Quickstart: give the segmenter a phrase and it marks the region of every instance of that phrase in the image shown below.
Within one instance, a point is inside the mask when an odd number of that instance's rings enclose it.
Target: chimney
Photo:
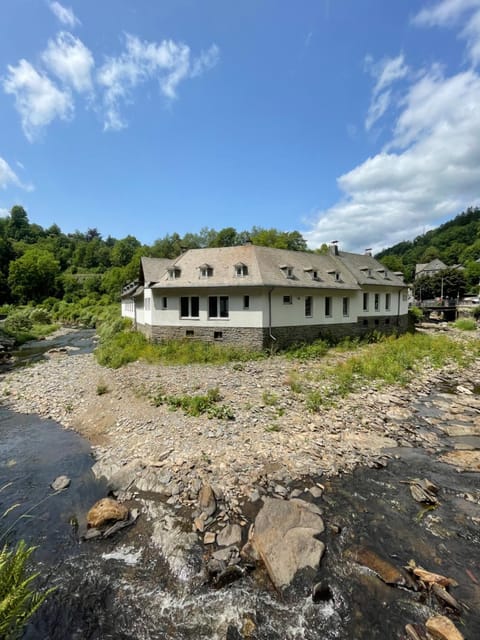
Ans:
[[[372,255],[372,248],[366,248],[364,252],[364,255],[369,256],[371,257]]]
[[[339,240],[335,240],[330,242],[330,247],[329,245],[330,251],[333,255],[338,256],[339,254],[338,244]]]

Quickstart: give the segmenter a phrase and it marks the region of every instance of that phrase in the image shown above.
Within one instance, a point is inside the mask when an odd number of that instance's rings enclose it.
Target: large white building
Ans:
[[[132,319],[135,327],[153,339],[190,338],[239,344],[255,348],[262,348],[274,345],[281,347],[326,336],[358,336],[377,330],[382,332],[405,331],[408,324],[407,288],[402,277],[389,271],[369,254],[361,255],[340,251],[334,245],[327,255],[278,249],[248,244],[241,246],[189,250],[174,260],[142,258],[139,280],[125,287],[122,294],[122,315]]]

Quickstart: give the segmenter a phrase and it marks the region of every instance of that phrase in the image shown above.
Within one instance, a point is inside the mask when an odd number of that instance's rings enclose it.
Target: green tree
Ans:
[[[8,283],[13,296],[22,303],[32,300],[38,302],[47,297],[55,295],[56,291],[56,279],[60,272],[60,264],[50,252],[32,247],[25,252],[21,257],[11,262],[9,268]]]
[[[10,238],[14,240],[24,240],[28,241],[30,234],[30,226],[27,213],[23,207],[16,205],[10,210],[10,215],[7,229],[7,233]]]
[[[129,235],[124,238],[116,242],[111,250],[110,256],[112,265],[118,267],[126,266],[130,262],[134,255],[136,250],[141,246],[139,241],[133,235]]]

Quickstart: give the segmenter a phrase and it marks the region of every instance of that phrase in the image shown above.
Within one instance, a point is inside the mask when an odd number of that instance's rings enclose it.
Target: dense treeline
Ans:
[[[407,282],[413,282],[415,274],[415,265],[421,263],[427,263],[436,258],[440,259],[449,268],[444,275],[431,281],[426,278],[423,284],[424,297],[429,296],[440,295],[443,280],[444,296],[455,295],[460,289],[460,296],[464,292],[477,293],[480,277],[480,243],[480,208],[470,208],[437,228],[427,232],[411,241],[405,241],[383,251],[376,256],[385,266],[394,271],[403,271]],[[452,269],[460,264],[462,269]],[[447,292],[444,287],[449,287]]]
[[[298,231],[284,232],[274,229],[254,227],[249,231],[238,231],[231,226],[218,231],[206,227],[197,234],[187,233],[182,237],[176,233],[159,238],[150,246],[143,245],[131,234],[119,240],[111,237],[103,238],[97,229],[66,234],[55,224],[45,229],[39,225],[30,222],[26,211],[20,206],[14,206],[7,217],[0,217],[0,304],[13,304],[40,303],[50,307],[60,300],[65,303],[74,303],[85,299],[92,304],[98,301],[113,303],[119,300],[122,286],[138,276],[141,256],[165,258],[174,258],[189,248],[220,247],[238,245],[249,239],[255,244],[295,250],[306,250],[306,242]]]

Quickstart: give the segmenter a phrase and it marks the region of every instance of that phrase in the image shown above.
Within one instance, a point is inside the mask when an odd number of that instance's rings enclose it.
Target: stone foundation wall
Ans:
[[[161,341],[190,338],[207,342],[216,342],[245,347],[255,350],[262,350],[266,344],[265,341],[265,329],[258,328],[218,327],[219,328],[198,326],[192,327],[151,326],[138,324],[137,329],[143,333],[150,339],[157,341]]]
[[[405,333],[409,328],[409,324],[408,315],[397,317],[388,316],[368,317],[359,317],[358,322],[350,323],[344,323],[325,325],[310,325],[272,328],[272,333],[277,340],[267,342],[267,344],[275,345],[279,348],[283,348],[295,343],[304,342],[308,343],[320,338],[330,338],[339,339],[347,337],[361,337],[369,334],[375,331],[386,334],[399,333]],[[266,337],[268,339],[268,331]]]
[[[375,331],[387,334],[394,333],[405,333],[409,328],[408,315],[398,317],[389,316],[369,317],[362,317],[355,323],[346,323],[326,325],[309,325],[272,328],[272,334],[275,339],[271,339],[269,328],[208,327],[201,326],[187,327],[154,326],[137,324],[137,329],[146,335],[150,340],[159,341],[188,338],[210,342],[216,342],[246,347],[255,350],[272,347],[283,348],[295,343],[304,342],[311,342],[319,338],[331,338],[340,339],[348,336],[355,337],[361,337]]]

